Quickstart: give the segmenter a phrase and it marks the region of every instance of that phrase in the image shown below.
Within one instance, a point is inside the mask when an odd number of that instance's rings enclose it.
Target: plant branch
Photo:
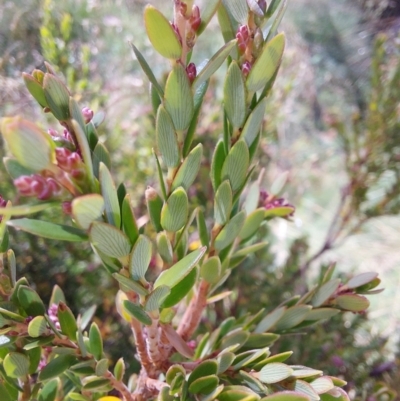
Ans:
[[[109,371],[108,370],[104,376],[110,380],[110,382],[115,389],[120,392],[122,396],[123,396],[125,401],[135,401],[135,398],[131,393],[124,383],[116,379],[114,375]]]

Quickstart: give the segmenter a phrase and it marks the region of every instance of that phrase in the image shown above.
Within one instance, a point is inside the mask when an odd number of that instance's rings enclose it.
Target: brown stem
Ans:
[[[197,328],[200,322],[203,311],[207,304],[207,296],[209,285],[206,281],[202,280],[199,287],[198,291],[192,299],[185,313],[177,330],[177,333],[186,341],[191,337]]]
[[[142,328],[140,323],[132,318],[131,323],[132,332],[135,338],[135,342],[140,361],[144,370],[148,376],[151,376],[153,368],[148,354],[147,352],[146,343],[144,339]]]
[[[116,379],[114,375],[109,371],[108,370],[104,376],[109,379],[111,384],[113,388],[120,392],[120,393],[124,398],[125,401],[135,401],[135,398],[131,393],[124,383]]]
[[[154,366],[158,366],[158,365],[162,358],[161,355],[159,345],[159,329],[158,325],[159,319],[157,318],[152,318],[152,322],[151,326],[147,327],[147,336],[146,340],[147,346],[147,351],[151,362]]]
[[[23,391],[20,395],[19,401],[29,401],[31,398],[31,387],[30,383],[29,376],[26,376],[23,380]]]

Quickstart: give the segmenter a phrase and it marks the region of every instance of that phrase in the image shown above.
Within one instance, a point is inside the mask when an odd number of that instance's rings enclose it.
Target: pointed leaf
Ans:
[[[179,353],[188,358],[192,358],[193,354],[193,351],[187,344],[179,334],[175,331],[171,325],[167,324],[162,324],[162,329],[168,340],[171,344]]]
[[[163,106],[161,105],[158,109],[156,120],[156,139],[158,148],[162,156],[164,164],[168,167],[175,167],[179,165],[180,161],[179,145],[177,139],[173,122],[170,116]]]
[[[201,23],[199,28],[197,32],[196,31],[197,35],[201,35],[202,31],[203,32],[213,16],[216,12],[221,0],[208,0],[208,1],[200,3],[200,9]]]
[[[21,284],[18,288],[18,292],[17,294],[19,303],[26,313],[30,316],[42,316],[45,314],[46,310],[44,306],[43,302],[40,297],[33,289],[29,287]]]
[[[221,174],[222,180],[228,179],[234,192],[238,190],[244,183],[249,165],[249,152],[248,148],[246,144],[243,140],[240,140],[232,147],[224,162]]]
[[[80,228],[87,229],[89,228],[92,222],[100,218],[104,210],[104,200],[102,196],[98,194],[90,194],[75,198],[72,202],[72,213],[73,217]]]
[[[246,1],[240,0],[223,0],[223,2],[225,6],[231,14],[235,20],[241,24],[242,25],[246,25],[247,23],[248,16],[249,12],[248,6]]]
[[[165,285],[161,285],[156,288],[146,297],[146,301],[144,307],[147,312],[156,311],[158,311],[161,305],[164,301],[171,291],[169,287]]]
[[[91,227],[89,235],[90,240],[93,245],[102,252],[106,255],[111,257],[118,258],[122,258],[128,255],[130,251],[131,246],[129,240],[126,235],[115,227],[109,224],[100,222],[94,222]]]
[[[19,117],[5,118],[1,120],[1,132],[11,152],[21,166],[33,171],[38,172],[49,167],[54,158],[54,146],[49,135],[41,130],[34,124]]]
[[[178,303],[188,294],[195,284],[198,276],[198,269],[194,268],[185,277],[174,286],[171,289],[170,294],[166,298],[162,304],[162,308],[170,308]]]
[[[186,277],[199,261],[204,254],[207,248],[203,247],[187,255],[182,259],[167,270],[161,273],[157,279],[154,284],[154,289],[162,285],[166,285],[171,288],[173,287],[180,281],[185,277]]]
[[[207,375],[209,376],[204,376],[199,378],[192,382],[189,386],[189,391],[193,394],[207,394],[213,391],[217,388],[219,381],[218,377],[215,375]]]
[[[141,296],[145,296],[148,295],[148,290],[144,288],[141,284],[134,281],[133,280],[118,273],[114,273],[113,276],[121,285],[127,288],[127,289],[135,292]]]
[[[131,199],[128,193],[124,198],[121,209],[123,230],[130,240],[133,245],[137,241],[139,232],[131,204]]]
[[[369,283],[378,277],[378,273],[372,272],[367,272],[355,276],[350,279],[346,284],[347,288],[351,289],[360,287]]]
[[[57,316],[60,324],[61,332],[67,336],[70,340],[76,341],[76,333],[78,329],[77,323],[75,318],[71,310],[65,303],[61,301],[58,305]]]
[[[177,64],[173,69],[169,75],[166,83],[164,99],[165,108],[169,114],[177,131],[182,131],[188,128],[194,113],[194,102],[189,80],[186,72],[182,65]]]
[[[152,6],[148,5],[145,9],[144,14],[146,29],[149,39],[156,51],[166,58],[178,60],[181,57],[182,47],[178,37],[169,22],[161,12]]]
[[[286,310],[286,307],[279,307],[271,312],[262,319],[257,326],[254,332],[257,333],[262,333],[267,331],[276,324],[276,323],[284,314]]]
[[[104,145],[100,142],[98,142],[95,147],[93,153],[93,166],[94,174],[98,179],[99,177],[100,167],[100,163],[103,163],[110,171],[111,167],[111,160],[110,155],[108,151]]]
[[[228,180],[226,180],[219,186],[216,192],[214,200],[214,218],[216,223],[220,225],[226,224],[230,217],[231,212],[232,208],[232,198],[233,198],[231,186]]]
[[[211,180],[214,190],[215,192],[221,183],[221,171],[226,157],[223,140],[219,140],[215,148],[212,160],[211,167]]]
[[[294,389],[295,391],[306,395],[309,399],[309,400],[316,401],[320,400],[320,398],[311,385],[305,381],[301,380],[296,380],[295,383]]]
[[[179,187],[171,194],[167,201],[164,205],[161,212],[161,224],[163,228],[167,231],[172,232],[176,232],[180,230],[185,224],[188,218],[188,199],[187,195],[185,191],[182,187]]]
[[[284,314],[275,325],[276,330],[284,330],[292,328],[296,326],[302,322],[305,318],[312,308],[312,306],[308,305],[297,305],[287,309]]]
[[[124,300],[126,301],[123,301],[123,305],[127,313],[145,325],[149,326],[153,323],[151,318],[144,310],[141,306],[132,302],[128,300]]]
[[[196,88],[200,86],[204,82],[208,80],[218,69],[227,58],[230,54],[236,45],[237,41],[238,40],[234,39],[229,42],[225,44],[222,48],[218,50],[208,62],[198,75],[194,81],[192,85]]]
[[[56,379],[51,380],[46,383],[41,390],[39,396],[38,401],[55,401],[57,396],[58,390],[59,392],[60,381],[57,377]]]
[[[244,211],[241,211],[230,220],[221,231],[216,238],[215,243],[215,247],[217,250],[221,250],[225,248],[231,244],[239,234],[242,228],[245,221],[246,215]]]
[[[144,71],[152,85],[153,88],[155,88],[161,98],[165,95],[164,94],[163,90],[157,80],[151,68],[139,50],[131,43],[132,48],[137,59],[143,71]]]
[[[134,246],[130,255],[129,262],[129,269],[131,276],[133,280],[139,281],[144,278],[150,263],[152,254],[152,244],[148,238],[144,235],[140,235]]]
[[[250,92],[255,92],[263,88],[273,76],[280,65],[285,45],[285,35],[281,33],[265,44],[261,54],[257,59],[251,69],[246,82],[247,87]]]
[[[48,363],[40,372],[38,377],[39,381],[45,381],[59,376],[73,365],[76,361],[76,357],[72,355],[60,355],[55,358]]]
[[[204,246],[208,247],[210,238],[209,239],[209,234],[204,215],[203,211],[199,208],[198,209],[196,217],[197,226],[200,239],[202,246]]]
[[[312,300],[312,305],[315,307],[321,306],[323,304],[335,293],[338,288],[340,283],[340,279],[334,279],[336,280],[331,280],[322,285],[317,291]]]
[[[157,234],[157,250],[159,254],[164,261],[168,263],[171,263],[173,259],[173,249],[170,241],[168,238],[167,234],[165,232],[161,232]]]
[[[248,146],[250,147],[260,132],[266,108],[267,100],[266,98],[261,100],[248,117],[244,126],[241,134],[241,138],[244,139]]]
[[[331,308],[318,308],[312,310],[306,315],[305,320],[306,321],[315,321],[320,320],[329,319],[339,313],[340,311],[339,309]]]
[[[181,186],[187,191],[193,183],[198,173],[200,168],[203,151],[203,145],[200,143],[189,153],[180,167],[173,181],[172,186],[172,191]]]
[[[90,352],[98,362],[100,360],[102,359],[103,351],[103,342],[101,333],[99,328],[96,323],[93,322],[90,327],[89,336]]]
[[[251,238],[258,230],[261,224],[264,220],[265,209],[264,208],[260,208],[258,209],[257,209],[249,215],[247,217],[239,236],[241,240],[245,240]]]
[[[24,73],[22,73],[23,78],[25,83],[25,85],[30,93],[40,105],[43,108],[48,106],[47,102],[42,85],[32,76],[28,74]]]
[[[241,70],[236,61],[233,61],[230,65],[225,79],[224,88],[224,105],[227,116],[233,127],[237,129],[243,126],[247,110],[246,100],[247,96],[246,87]]]
[[[60,121],[64,121],[70,118],[69,102],[70,94],[68,90],[58,77],[52,74],[46,73],[44,77],[43,83],[43,87],[45,96],[48,106],[55,117],[57,119]]]
[[[118,228],[120,227],[121,223],[121,219],[120,208],[116,188],[113,180],[109,171],[106,166],[102,163],[100,163],[100,182],[101,192],[104,199],[105,205],[105,209],[108,223],[113,225]]]

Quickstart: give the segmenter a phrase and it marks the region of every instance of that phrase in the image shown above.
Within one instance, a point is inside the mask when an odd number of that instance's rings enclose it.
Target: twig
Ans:
[[[107,371],[104,376],[105,377],[109,379],[111,384],[113,388],[120,392],[122,396],[123,396],[125,401],[135,401],[135,398],[131,393],[124,383],[116,379],[114,375],[109,371]]]
[[[148,376],[152,376],[153,367],[147,352],[146,343],[144,339],[142,328],[140,323],[132,318],[131,323],[132,332],[135,338],[135,342],[140,361],[144,370]]]
[[[203,311],[207,304],[207,296],[209,285],[206,281],[202,280],[199,287],[198,291],[192,299],[185,313],[177,330],[177,333],[186,341],[190,338],[197,328],[200,322]]]

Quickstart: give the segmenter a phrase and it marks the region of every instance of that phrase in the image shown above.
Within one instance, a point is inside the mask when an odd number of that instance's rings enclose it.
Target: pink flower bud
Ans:
[[[249,38],[249,30],[247,26],[245,25],[241,25],[238,29],[238,33],[241,33],[242,36],[244,41],[247,43],[247,42]]]
[[[196,67],[194,63],[190,63],[186,68],[187,75],[189,79],[190,82],[192,83],[196,77],[197,76],[197,72]]]
[[[196,5],[194,5],[192,9],[192,14],[190,18],[189,19],[189,23],[191,27],[191,29],[195,32],[197,32],[201,24],[200,11],[198,6]]]
[[[90,122],[92,119],[94,115],[93,111],[89,108],[88,107],[84,107],[83,109],[82,107],[82,114],[86,124]]]
[[[171,26],[174,30],[181,44],[182,44],[182,38],[179,31],[178,27],[173,23],[171,21],[170,25],[171,23]]]
[[[5,207],[7,203],[7,202],[0,194],[0,207]]]
[[[239,31],[236,35],[238,49],[239,49],[240,54],[243,54],[245,51],[247,47],[247,45],[243,38],[242,34]]]
[[[26,196],[35,196],[36,194],[32,186],[33,180],[34,182],[33,176],[21,176],[14,180],[14,184],[17,189],[20,193],[21,195]]]
[[[68,201],[62,203],[62,209],[63,213],[65,213],[67,215],[71,215],[72,213],[72,202]]]
[[[82,169],[73,169],[70,174],[74,180],[79,181],[83,180],[85,177],[85,171]]]
[[[258,0],[258,4],[260,8],[263,12],[264,13],[265,13],[267,8],[267,4],[266,0]]]
[[[52,194],[52,196],[58,196],[61,194],[62,190],[62,188],[56,180],[50,177],[46,179],[47,184]]]
[[[48,131],[47,131],[49,135],[53,138],[58,138],[59,136],[58,132],[55,130],[51,128],[49,128]]]
[[[81,167],[83,164],[82,160],[80,156],[77,152],[72,152],[68,158],[70,165],[69,163],[71,169]]]
[[[242,72],[245,77],[250,73],[251,68],[251,64],[247,61],[242,65]]]
[[[69,158],[71,155],[73,153],[69,150],[65,148],[56,148],[55,151],[57,163],[60,168],[67,172],[70,171],[70,165]]]

